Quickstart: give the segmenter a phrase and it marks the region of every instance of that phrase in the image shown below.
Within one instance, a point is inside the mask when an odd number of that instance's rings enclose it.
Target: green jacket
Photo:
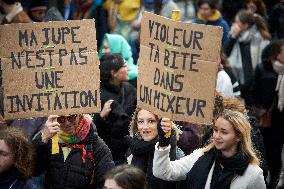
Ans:
[[[99,51],[99,58],[101,58],[103,54],[102,52],[105,40],[109,40],[108,41],[110,48],[111,53],[120,53],[124,59],[127,63],[128,67],[130,68],[129,75],[129,80],[131,80],[137,78],[138,72],[138,66],[133,63],[134,62],[132,56],[131,48],[130,46],[124,37],[118,34],[105,34],[103,40],[101,44],[102,44]]]

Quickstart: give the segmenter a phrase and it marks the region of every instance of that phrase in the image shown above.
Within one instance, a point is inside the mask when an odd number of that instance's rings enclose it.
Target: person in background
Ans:
[[[42,22],[47,12],[48,8],[48,4],[46,0],[35,0],[37,1],[32,1],[28,10],[28,13],[31,19],[35,22]]]
[[[0,10],[4,16],[0,24],[20,23],[27,23],[32,22],[27,13],[24,11],[22,6],[19,0],[0,0]]]
[[[116,165],[127,163],[126,152],[129,146],[128,141],[125,136],[129,135],[129,129],[128,129],[131,119],[131,117],[134,112],[136,108],[136,89],[132,85],[128,83],[129,77],[129,69],[126,62],[123,59],[120,54],[113,54],[107,53],[102,56],[100,60],[100,68],[101,90],[101,105],[102,109],[100,113],[95,113],[93,119],[97,128],[99,136],[103,139],[110,149],[112,153],[113,158]]]
[[[131,165],[126,164],[124,165],[120,165],[108,171],[105,176],[105,183],[103,189],[147,189],[147,182],[146,177],[143,171]]]
[[[283,39],[284,37],[284,4],[284,0],[280,0],[273,8],[270,13],[268,18],[268,22],[269,28],[273,38],[276,39]]]
[[[245,8],[245,0],[237,0],[239,1],[233,0],[222,0],[221,5],[221,12],[223,16],[223,17],[227,22],[229,25],[230,27],[234,21],[235,17],[235,16],[240,10]]]
[[[131,164],[140,169],[145,173],[148,181],[149,188],[158,189],[176,188],[177,182],[164,181],[160,179],[155,177],[152,170],[153,166],[153,161],[155,145],[158,140],[158,125],[159,121],[158,116],[147,110],[138,108],[134,114],[133,119],[131,126],[131,133],[133,137],[130,145],[130,149],[133,156],[132,159]],[[172,161],[176,159],[176,136],[173,136],[171,142],[171,151],[169,157]]]
[[[221,58],[221,62],[218,65],[217,81],[216,86],[216,90],[220,92],[224,96],[234,96],[233,89],[233,87],[232,82],[230,77],[227,73],[223,68],[222,60]]]
[[[241,93],[239,83],[235,75],[231,66],[228,61],[227,57],[223,51],[221,54],[221,64],[223,69],[228,75],[230,77],[233,89],[233,96],[238,97],[242,96],[241,95]]]
[[[283,93],[284,89],[283,77],[284,73],[284,39],[280,40],[275,40],[270,43],[263,51],[262,56],[262,63],[257,66],[255,71],[254,84],[254,107],[260,112],[271,109],[272,113],[271,122],[271,126],[268,128],[261,128],[261,132],[263,136],[264,142],[267,158],[268,167],[270,174],[270,179],[268,187],[270,189],[275,188],[278,181],[282,163],[281,158],[281,152],[283,147],[284,139],[283,141],[284,130],[283,126],[284,118],[284,112],[283,107],[284,101],[284,97]]]
[[[76,189],[95,188],[102,188],[104,183],[103,177],[108,170],[115,166],[109,149],[101,138],[99,138],[95,130],[95,126],[92,122],[91,116],[87,114],[75,114],[73,115],[68,115],[62,116],[54,115],[50,115],[44,125],[41,131],[34,137],[33,141],[36,151],[36,161],[35,159],[36,169],[35,176],[39,175],[45,172],[45,189],[53,189],[72,188]],[[58,137],[59,152],[53,152],[54,145],[53,141],[50,139],[57,133]]]
[[[226,41],[228,37],[229,29],[230,29],[227,22],[223,19],[221,14],[219,10],[217,9],[218,1],[219,0],[198,0],[197,3],[198,9],[197,18],[193,20],[193,23],[202,24],[208,25],[219,26],[223,28],[223,31],[222,44]]]
[[[129,82],[136,88],[137,79],[138,73],[138,66],[134,64],[133,58],[132,55],[131,48],[126,40],[122,35],[116,34],[105,34],[101,44],[102,44],[99,51],[99,58],[101,58],[104,54],[109,53],[119,53],[126,62],[129,69]]]
[[[175,161],[170,161],[169,157],[169,152],[171,147],[169,144],[170,137],[165,139],[164,134],[171,130],[169,121],[164,119],[161,123],[161,127],[164,132],[159,137],[159,143],[156,144],[153,165],[153,175],[162,179],[171,181],[178,180],[186,180],[187,184],[187,188],[203,189],[216,188],[227,188],[236,189],[243,188],[254,189],[252,188],[262,189],[266,189],[262,170],[259,166],[259,161],[252,147],[250,136],[250,125],[246,116],[239,112],[226,109],[218,117],[215,123],[213,131],[212,140],[210,144],[203,148],[195,150],[193,153]]]
[[[33,174],[34,162],[33,156],[34,154],[33,147],[27,136],[23,132],[23,131],[17,128],[11,127],[0,127],[0,189],[34,189],[38,188],[36,184],[31,179]]]
[[[268,44],[271,37],[264,19],[261,16],[254,14],[250,11],[245,10],[241,10],[235,17],[235,23],[232,25],[229,38],[224,45],[223,49],[225,54],[229,57],[229,62],[232,67],[240,85],[241,96],[244,100],[247,107],[251,107],[253,102],[254,98],[252,94],[253,78],[254,72],[256,65],[261,62],[261,54],[264,47]]]
[[[132,32],[137,29],[132,27],[132,22],[136,20],[139,14],[139,13],[141,6],[141,1],[139,0],[106,0],[103,4],[103,8],[108,11],[108,21],[110,32],[111,33],[119,34],[121,35],[129,42],[132,35]]]
[[[267,16],[268,16],[266,11],[266,7],[263,1],[264,0],[246,0],[245,3],[245,8],[253,13],[255,13],[262,16],[262,17],[267,18]]]
[[[181,127],[181,129],[182,133],[179,136],[177,142],[177,146],[183,151],[185,155],[189,155],[190,154],[196,149],[201,147],[202,141],[202,129],[199,125],[186,122],[174,122]]]

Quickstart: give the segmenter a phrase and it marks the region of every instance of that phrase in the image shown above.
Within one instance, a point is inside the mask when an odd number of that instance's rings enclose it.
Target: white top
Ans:
[[[154,176],[164,180],[171,181],[185,180],[188,172],[189,172],[195,163],[204,153],[201,149],[197,149],[190,154],[180,159],[181,160],[170,161],[169,154],[170,150],[170,146],[163,148],[158,148],[158,142],[155,147],[155,150],[153,162],[153,174]],[[267,189],[264,181],[263,172],[261,168],[257,165],[249,164],[246,170],[242,176],[237,175],[232,181],[231,184],[230,189]],[[208,175],[205,187],[205,189],[210,189],[210,185],[212,177],[215,164],[215,162],[211,168]]]
[[[232,96],[230,97],[234,96],[233,91],[233,86],[231,80],[229,76],[224,70],[220,70],[217,75],[217,80],[216,89],[220,92],[221,92],[223,96]]]

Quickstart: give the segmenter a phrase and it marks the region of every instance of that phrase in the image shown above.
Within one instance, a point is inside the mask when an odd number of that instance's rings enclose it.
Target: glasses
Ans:
[[[72,115],[68,116],[61,116],[57,118],[57,122],[61,124],[65,123],[66,121],[66,120],[71,123],[75,122],[77,117],[77,115]]]

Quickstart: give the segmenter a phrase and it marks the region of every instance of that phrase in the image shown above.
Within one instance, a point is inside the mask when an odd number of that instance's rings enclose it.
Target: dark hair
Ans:
[[[28,179],[32,177],[33,169],[33,158],[34,152],[32,146],[32,145],[28,139],[28,138],[21,129],[10,126],[8,127],[0,127],[0,140],[4,140],[6,144],[10,148],[13,155],[14,165],[17,170],[19,175],[21,179]]]
[[[9,5],[11,5],[17,2],[21,2],[21,0],[2,0],[3,2]]]
[[[219,1],[217,0],[198,0],[197,5],[199,7],[200,7],[204,4],[208,4],[211,9],[217,9],[217,8]]]
[[[267,24],[264,18],[261,16],[257,14],[255,14],[248,10],[240,10],[237,14],[236,16],[238,16],[241,23],[242,22],[244,24],[248,24],[250,27],[254,25],[254,23],[264,39],[270,39],[271,37],[270,33],[269,32]]]
[[[107,53],[102,56],[100,60],[100,78],[102,83],[108,83],[109,81],[112,77],[112,71],[117,71],[122,67],[125,65],[124,60],[121,55],[117,53],[115,54],[111,53]]]
[[[125,189],[146,189],[147,187],[147,182],[145,174],[143,171],[137,168],[132,165],[126,164],[122,165],[120,165],[113,168],[109,171],[106,174],[104,178],[107,179],[114,179],[118,186],[119,186]]]
[[[264,15],[266,9],[265,2],[264,4],[263,0],[246,0],[245,3],[246,5],[250,3],[250,2],[254,3],[257,8],[256,13],[261,14],[259,15]]]
[[[266,65],[272,65],[273,61],[277,59],[277,54],[278,56],[281,52],[283,46],[284,48],[284,39],[280,39],[282,40],[275,40],[270,42],[263,50],[261,55],[262,63]]]

